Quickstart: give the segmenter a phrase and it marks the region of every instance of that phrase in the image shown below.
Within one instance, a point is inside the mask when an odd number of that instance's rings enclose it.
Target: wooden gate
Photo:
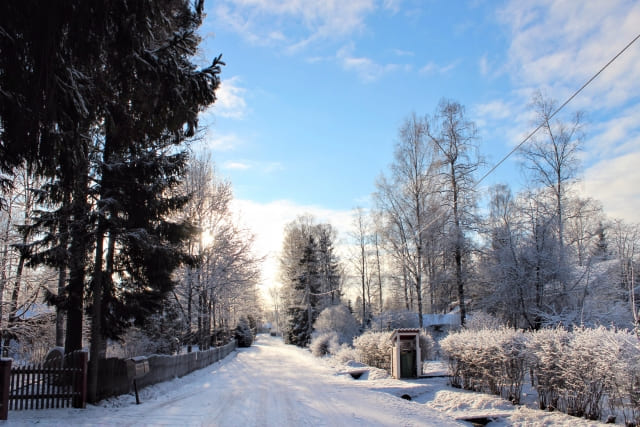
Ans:
[[[67,407],[82,408],[86,407],[86,389],[88,353],[81,351],[70,354],[59,360],[50,360],[44,363],[11,367],[11,359],[3,359],[0,365],[1,396],[0,419],[6,420],[8,410],[63,408]]]

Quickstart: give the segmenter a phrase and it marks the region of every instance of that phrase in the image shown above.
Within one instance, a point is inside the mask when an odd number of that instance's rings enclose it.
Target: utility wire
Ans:
[[[590,84],[607,68],[632,45],[640,38],[640,34],[639,34],[631,41],[612,58],[596,73],[577,90],[559,107],[547,118],[550,120]],[[539,131],[544,124],[545,123],[541,123],[532,132],[497,163],[475,183],[474,188],[475,188],[501,165],[505,161]],[[422,232],[444,216],[444,213],[436,216],[419,230],[417,232]],[[406,243],[402,244],[406,246]]]
[[[640,38],[640,34],[639,34],[632,40],[610,60],[596,73],[576,91],[559,107],[549,116],[549,120],[551,119],[560,111],[591,83],[607,68],[632,45]],[[476,182],[476,186],[477,186],[492,173],[515,152],[540,130],[544,123],[542,123],[523,140],[515,147]]]

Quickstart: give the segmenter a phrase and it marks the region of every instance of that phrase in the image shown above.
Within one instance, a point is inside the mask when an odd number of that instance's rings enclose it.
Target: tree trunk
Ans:
[[[88,402],[97,402],[98,374],[99,361],[105,358],[105,354],[101,351],[103,347],[102,343],[103,339],[102,328],[102,302],[104,282],[103,272],[104,219],[101,218],[96,237],[96,244],[92,285],[91,335],[90,352],[90,359],[87,384],[88,388]]]
[[[455,259],[456,278],[457,290],[460,313],[460,318],[461,326],[464,326],[466,322],[466,308],[464,298],[464,284],[462,270],[462,252],[463,238],[461,230],[460,221],[458,199],[458,188],[454,164],[451,162],[451,175],[453,194],[453,211],[455,231],[455,251],[454,255]]]
[[[3,246],[0,270],[0,325],[1,325],[3,316],[4,296],[4,292],[8,279],[8,272],[10,268],[9,246],[9,234],[12,224],[12,209],[13,203],[10,199],[8,202],[6,213],[7,215],[5,228],[3,232]],[[12,198],[12,192],[6,195],[7,199]]]
[[[20,291],[22,274],[26,257],[24,254],[21,254],[17,268],[16,273],[16,277],[9,307],[9,314],[7,326],[8,331],[15,323],[17,318],[17,310]],[[4,349],[5,357],[8,350],[11,340],[10,336],[7,336],[4,341]],[[27,238],[23,239],[23,244],[26,243],[26,239]]]
[[[380,257],[378,239],[378,234],[376,231],[375,236],[375,244],[376,256],[377,272],[378,280],[379,302],[379,312],[382,313],[383,311],[383,298],[382,285],[381,272]]]
[[[63,254],[63,258],[60,262],[58,277],[58,283],[57,290],[59,299],[65,294],[65,289],[67,278],[67,272],[68,258],[67,254],[69,237],[68,235],[69,229],[69,218],[68,211],[70,203],[70,192],[65,190],[64,193],[64,200],[61,209],[63,217],[61,218],[60,227],[60,240],[59,244]],[[64,311],[59,304],[56,307],[56,346],[60,347],[64,346]]]
[[[71,148],[69,154],[72,158],[74,172],[71,209],[72,220],[70,224],[70,250],[68,296],[67,309],[67,322],[65,346],[65,354],[82,349],[83,327],[83,309],[85,278],[85,267],[89,244],[88,222],[89,218],[88,193],[88,148],[84,145],[80,136],[76,134],[75,149]]]

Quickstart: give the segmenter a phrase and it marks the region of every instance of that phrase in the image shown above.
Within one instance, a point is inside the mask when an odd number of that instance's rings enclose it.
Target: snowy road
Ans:
[[[418,403],[404,400],[385,392],[369,390],[347,376],[339,375],[313,357],[308,351],[282,344],[281,340],[263,336],[251,348],[239,350],[223,361],[174,381],[146,388],[141,391],[141,405],[135,405],[133,396],[125,396],[82,410],[10,411],[8,425],[42,424],[47,425],[104,425],[259,426],[426,426],[469,425],[457,422],[441,412]]]

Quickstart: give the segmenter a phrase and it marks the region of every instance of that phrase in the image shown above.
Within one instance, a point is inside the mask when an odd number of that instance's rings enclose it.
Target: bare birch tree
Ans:
[[[449,209],[448,216],[451,225],[450,240],[453,246],[453,253],[455,269],[455,279],[461,324],[464,325],[466,320],[464,258],[468,256],[469,245],[464,234],[471,230],[476,222],[474,217],[475,201],[475,179],[474,174],[481,163],[477,146],[477,132],[475,124],[466,118],[464,107],[457,102],[442,100],[426,131],[430,141],[437,147],[436,154],[439,158],[440,174],[444,190],[443,201]]]

